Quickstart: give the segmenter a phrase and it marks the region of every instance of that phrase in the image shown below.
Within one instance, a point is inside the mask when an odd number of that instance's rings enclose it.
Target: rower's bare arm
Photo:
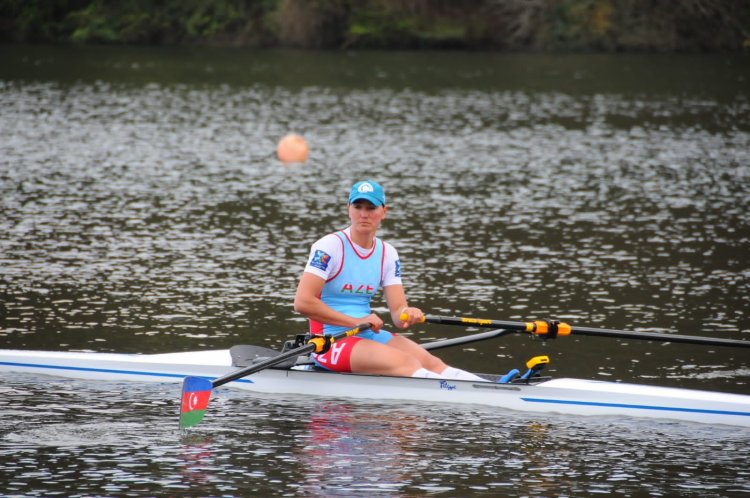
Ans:
[[[404,290],[402,285],[397,284],[384,287],[384,295],[394,324],[399,328],[403,329],[421,321],[423,313],[419,308],[409,306],[405,294]],[[405,313],[408,317],[408,321],[401,321],[401,315]]]
[[[295,295],[294,306],[295,311],[300,313],[311,319],[325,324],[349,327],[355,327],[364,321],[370,323],[373,330],[377,331],[382,328],[383,322],[377,315],[372,314],[367,317],[361,318],[352,317],[334,310],[323,302],[320,297],[325,281],[320,277],[308,272],[304,272],[300,281]]]

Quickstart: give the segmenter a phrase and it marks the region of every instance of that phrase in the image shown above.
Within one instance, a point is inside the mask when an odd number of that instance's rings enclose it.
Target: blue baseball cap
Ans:
[[[366,180],[355,183],[352,187],[349,198],[349,204],[351,204],[358,200],[366,200],[377,206],[386,206],[386,200],[384,191],[381,185],[376,182],[370,180]]]

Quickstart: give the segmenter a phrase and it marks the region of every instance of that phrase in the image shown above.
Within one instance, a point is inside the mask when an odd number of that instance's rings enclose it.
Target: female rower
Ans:
[[[410,339],[384,330],[382,319],[370,309],[370,301],[381,286],[394,324],[403,329],[419,322],[423,315],[420,309],[408,305],[402,284],[398,254],[394,247],[375,237],[376,233],[388,210],[383,188],[373,180],[354,183],[349,196],[348,212],[351,224],[348,228],[325,236],[313,244],[309,258],[295,295],[294,309],[310,319],[310,334],[331,334],[355,327],[362,322],[370,322],[371,329],[334,343],[327,353],[312,355],[317,365],[332,371],[479,381],[485,380],[466,371],[449,366]],[[402,315],[409,317],[405,322],[400,319]]]

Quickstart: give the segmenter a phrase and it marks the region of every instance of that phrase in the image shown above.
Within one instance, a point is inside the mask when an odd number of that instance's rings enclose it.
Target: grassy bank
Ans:
[[[471,0],[460,2],[452,0],[64,0],[0,0],[0,40],[4,42],[112,44],[201,45],[231,46],[323,48],[445,48],[523,51],[737,51],[750,49],[750,1],[744,0]]]

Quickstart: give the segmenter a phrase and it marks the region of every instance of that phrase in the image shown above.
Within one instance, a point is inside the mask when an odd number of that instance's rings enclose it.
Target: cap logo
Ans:
[[[361,193],[370,193],[374,192],[374,190],[373,186],[369,183],[364,182],[366,183],[364,183],[358,187],[358,192]]]

